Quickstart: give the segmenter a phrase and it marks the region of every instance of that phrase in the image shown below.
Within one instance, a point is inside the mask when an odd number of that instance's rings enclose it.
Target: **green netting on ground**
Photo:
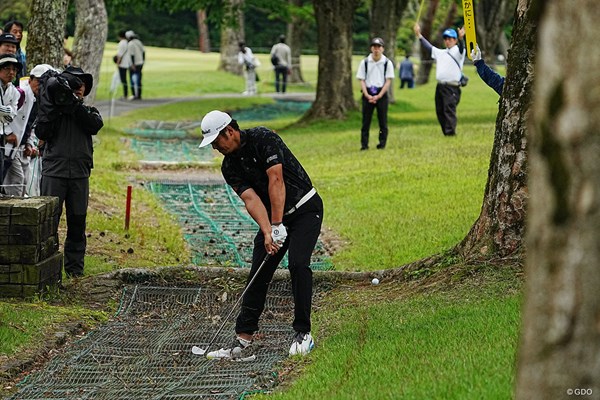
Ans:
[[[161,139],[139,138],[132,138],[130,141],[130,146],[140,157],[143,161],[166,162],[188,162],[212,164],[214,157],[214,152],[210,146],[198,148],[200,140],[191,138],[185,139]]]
[[[141,137],[154,138],[182,138],[187,136],[188,132],[199,127],[201,122],[171,122],[151,120],[145,120],[137,123],[135,127],[125,129],[125,132],[131,134]]]
[[[266,121],[285,117],[302,116],[310,107],[312,103],[307,101],[281,100],[276,100],[275,103],[255,106],[247,109],[238,110],[232,113],[233,117],[238,121]]]
[[[191,353],[192,345],[205,349],[240,295],[241,289],[225,296],[223,290],[214,288],[184,288],[133,286],[125,288],[119,313],[113,320],[90,333],[82,339],[68,346],[42,370],[33,373],[18,385],[18,391],[9,399],[94,399],[98,400],[167,399],[234,399],[249,391],[262,391],[272,388],[275,383],[274,365],[285,358],[293,335],[289,319],[293,309],[293,300],[288,282],[274,282],[270,286],[260,333],[264,335],[253,344],[256,361],[250,362],[214,361]],[[210,350],[228,346],[232,341],[234,329],[234,318],[229,319]]]
[[[202,184],[175,182],[150,182],[149,188],[162,202],[167,210],[177,217],[184,231],[184,236],[192,251],[192,261],[195,265],[210,266],[220,266],[251,267],[252,258],[253,240],[258,230],[258,226],[247,212],[241,199],[225,183],[211,184]],[[327,270],[332,269],[332,264],[324,248],[323,243],[319,240],[312,255],[311,266],[312,270]],[[287,254],[281,262],[281,268],[288,268]]]

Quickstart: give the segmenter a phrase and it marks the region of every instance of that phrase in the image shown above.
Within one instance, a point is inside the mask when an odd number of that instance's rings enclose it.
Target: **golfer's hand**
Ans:
[[[281,247],[285,241],[287,237],[287,231],[285,227],[282,223],[275,225],[271,225],[271,237],[273,241],[273,243],[279,247]]]
[[[474,49],[471,52],[471,58],[473,62],[478,61],[482,59],[482,57],[480,49],[478,45],[476,45]]]

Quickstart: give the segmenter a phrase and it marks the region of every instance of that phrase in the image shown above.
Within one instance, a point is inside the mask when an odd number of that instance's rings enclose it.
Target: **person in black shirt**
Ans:
[[[289,355],[306,354],[315,346],[311,335],[312,271],[310,267],[310,259],[320,233],[323,215],[323,204],[304,168],[277,134],[263,126],[240,131],[239,125],[226,113],[216,110],[206,114],[201,123],[203,138],[200,147],[210,145],[225,156],[221,169],[226,181],[244,202],[246,209],[259,226],[254,242],[252,267],[248,279],[249,283],[266,256],[270,256],[243,298],[241,310],[236,321],[236,337],[232,346],[208,353],[207,358],[244,358],[250,356],[253,335],[258,329],[258,321],[264,308],[268,286],[277,267],[285,253],[289,252],[289,268],[295,305],[293,328],[296,332]]]

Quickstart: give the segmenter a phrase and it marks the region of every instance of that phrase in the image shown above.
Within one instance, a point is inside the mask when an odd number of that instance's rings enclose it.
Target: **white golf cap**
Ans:
[[[203,136],[203,140],[199,146],[200,148],[206,146],[210,144],[216,139],[218,135],[232,120],[231,116],[221,111],[213,110],[205,115],[201,122],[201,128]]]
[[[41,77],[44,73],[50,70],[54,70],[54,69],[51,65],[47,64],[38,64],[31,70],[29,75],[34,77],[37,78]]]

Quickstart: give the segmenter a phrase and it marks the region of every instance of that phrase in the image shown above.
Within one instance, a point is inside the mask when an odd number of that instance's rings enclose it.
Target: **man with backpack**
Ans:
[[[383,55],[384,49],[384,41],[380,38],[374,38],[371,43],[371,54],[360,62],[356,76],[360,81],[362,96],[362,117],[361,140],[361,150],[368,150],[369,132],[373,113],[376,108],[379,125],[379,143],[376,149],[384,149],[386,145],[388,136],[387,115],[389,101],[387,92],[394,77],[394,67],[392,61]]]
[[[285,42],[285,35],[279,35],[279,42],[273,46],[270,53],[271,57],[271,61],[274,67],[275,75],[275,84],[276,92],[286,93],[287,76],[291,71],[292,62],[291,59],[291,49]]]

